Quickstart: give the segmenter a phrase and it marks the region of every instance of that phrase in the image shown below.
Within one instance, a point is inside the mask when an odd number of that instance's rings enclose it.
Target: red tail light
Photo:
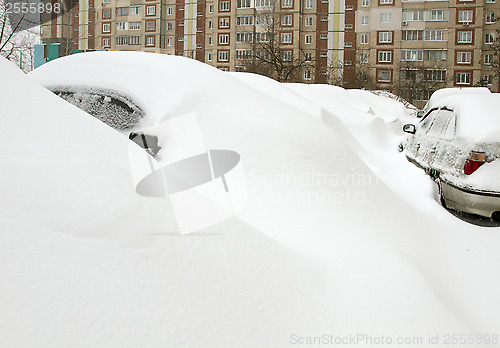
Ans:
[[[478,168],[486,162],[486,155],[480,152],[476,152],[472,151],[469,158],[467,160],[464,167],[464,172],[466,175],[470,175],[475,172]]]

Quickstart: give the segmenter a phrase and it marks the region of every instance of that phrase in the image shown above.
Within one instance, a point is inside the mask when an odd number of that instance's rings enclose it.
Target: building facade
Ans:
[[[498,92],[498,80],[494,65],[494,55],[492,49],[499,27],[495,14],[500,8],[495,0],[453,0],[447,1],[425,0],[358,0],[358,9],[356,13],[357,57],[357,73],[367,74],[372,80],[376,88],[387,89],[399,89],[399,95],[409,95],[413,101],[425,101],[434,90],[444,87],[454,87],[487,86]]]
[[[271,54],[263,51],[275,48],[284,64],[300,64],[297,69],[300,82],[333,83],[340,81],[343,75],[353,73],[355,54],[355,40],[354,25],[356,0],[162,0],[77,0],[65,15],[46,20],[42,28],[42,37],[45,43],[60,42],[68,51],[100,49],[115,50],[133,50],[186,56],[228,71],[245,71],[258,54]]]

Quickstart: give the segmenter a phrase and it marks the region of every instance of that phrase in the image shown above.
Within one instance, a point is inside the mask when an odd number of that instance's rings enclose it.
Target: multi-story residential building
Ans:
[[[45,42],[65,41],[64,45],[72,50],[106,49],[113,50],[134,50],[188,56],[227,71],[245,70],[258,54],[263,54],[272,44],[276,46],[284,63],[300,61],[298,72],[299,80],[305,82],[331,83],[340,81],[343,75],[353,74],[356,45],[354,27],[356,0],[123,0],[71,0],[78,3],[63,16],[54,17],[43,25],[42,36]]]
[[[356,15],[357,57],[357,73],[369,74],[378,88],[388,89],[407,88],[420,88],[414,95],[414,101],[425,101],[434,90],[441,87],[487,85],[494,90],[498,90],[498,80],[492,67],[493,54],[490,50],[500,27],[494,16],[500,7],[495,0],[452,0],[448,1],[430,0],[358,0],[358,9]]]

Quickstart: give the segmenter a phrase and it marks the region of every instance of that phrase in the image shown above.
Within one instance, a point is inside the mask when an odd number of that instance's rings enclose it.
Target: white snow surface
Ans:
[[[422,336],[425,343],[430,333],[497,333],[500,326],[498,228],[479,228],[454,218],[436,203],[433,183],[396,150],[401,134],[401,120],[409,116],[391,100],[330,86],[282,84],[244,74],[228,74],[186,58],[145,53],[97,52],[59,59],[64,68],[51,68],[50,62],[27,77],[5,59],[0,60],[3,135],[0,140],[0,304],[0,346],[5,347],[237,347],[284,347],[292,344],[292,337],[363,334],[379,337]],[[161,131],[161,122],[194,112],[207,148],[228,149],[240,153],[247,181],[248,201],[245,208],[233,218],[186,236],[180,236],[167,198],[144,198],[135,193],[128,156],[143,155],[126,137],[50,93],[36,81],[73,82],[73,61],[82,69],[102,69],[101,81],[84,81],[84,74],[74,76],[74,82],[113,86],[143,100],[149,117],[142,125]],[[142,67],[153,67],[158,73],[155,77]]]
[[[469,93],[451,94],[442,98],[434,105],[447,106],[453,109],[458,116],[456,128],[456,132],[457,136],[478,143],[491,143],[500,142],[500,117],[498,111],[500,108],[500,93]]]

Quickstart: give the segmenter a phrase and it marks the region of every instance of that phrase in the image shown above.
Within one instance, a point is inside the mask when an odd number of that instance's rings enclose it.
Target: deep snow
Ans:
[[[123,72],[131,66],[142,67],[158,64],[159,75],[153,76],[144,71],[130,72],[130,83],[111,74],[98,83],[112,83],[151,103],[141,106],[152,115],[143,127],[158,127],[194,112],[207,149],[228,149],[240,153],[244,167],[248,197],[245,208],[230,219],[186,236],[180,236],[169,199],[142,197],[136,193],[129,160],[145,154],[127,138],[45,90],[36,80],[42,79],[43,69],[27,78],[6,60],[0,60],[3,135],[0,140],[0,224],[0,345],[21,347],[64,346],[278,347],[290,345],[290,335],[308,336],[326,333],[337,335],[364,333],[375,336],[423,336],[439,333],[497,333],[500,326],[498,230],[473,226],[451,217],[435,200],[433,183],[397,151],[402,119],[410,117],[403,108],[381,97],[366,97],[362,91],[346,91],[338,87],[281,84],[243,74],[227,74],[186,58],[139,53],[99,52],[60,59],[72,60],[99,70],[110,61]],[[155,81],[155,95],[148,94],[145,80]],[[69,70],[61,69],[58,79],[69,75]]]

